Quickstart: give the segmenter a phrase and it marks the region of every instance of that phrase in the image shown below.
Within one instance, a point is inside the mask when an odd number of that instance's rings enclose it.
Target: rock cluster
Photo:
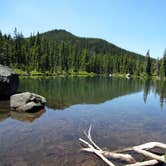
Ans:
[[[19,78],[18,76],[13,70],[6,66],[0,65],[0,100],[3,99],[9,98],[10,96],[10,106],[11,110],[19,112],[37,111],[43,108],[46,102],[46,99],[43,97],[39,95],[33,93],[27,92],[16,94],[19,82]]]

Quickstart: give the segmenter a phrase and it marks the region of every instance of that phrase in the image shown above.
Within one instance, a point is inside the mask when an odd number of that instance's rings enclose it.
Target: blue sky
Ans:
[[[54,29],[65,29],[79,36],[102,38],[115,44],[121,47],[138,53],[145,54],[148,48],[151,52],[151,56],[156,57],[161,57],[166,46],[166,0],[0,0],[0,28],[3,33],[9,33],[13,32],[15,26],[20,32],[21,30],[26,37],[32,32],[42,32]]]

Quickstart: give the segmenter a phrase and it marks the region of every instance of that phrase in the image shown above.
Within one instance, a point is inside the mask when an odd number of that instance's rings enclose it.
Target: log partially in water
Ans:
[[[107,157],[111,158],[125,161],[130,163],[124,166],[142,166],[155,165],[159,163],[166,163],[165,157],[164,155],[160,156],[154,153],[147,151],[148,150],[157,147],[166,149],[166,144],[158,142],[151,142],[143,144],[136,146],[126,148],[119,150],[113,151],[111,152],[102,150],[93,140],[91,136],[91,130],[92,128],[91,125],[87,132],[85,130],[84,133],[87,138],[89,142],[88,142],[83,139],[79,138],[79,140],[87,146],[86,148],[82,148],[83,151],[94,153],[104,161],[107,165],[111,166],[115,166],[114,163],[107,159]],[[126,152],[128,151],[134,151],[147,157],[153,159],[151,160],[144,161],[142,162],[138,162],[129,154],[124,154],[121,152]]]

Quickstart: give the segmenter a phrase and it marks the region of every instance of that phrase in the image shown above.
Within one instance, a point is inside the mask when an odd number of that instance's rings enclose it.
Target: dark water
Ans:
[[[91,123],[93,127],[92,135],[97,144],[104,148],[106,147],[111,150],[143,143],[151,141],[160,141],[166,144],[166,82],[154,81],[133,80],[104,78],[105,77],[85,78],[55,78],[21,79],[20,84],[19,91],[28,91],[37,93],[46,97],[48,102],[46,108],[36,113],[23,113],[9,112],[9,101],[0,101],[0,166],[82,166],[102,166],[106,165],[94,155],[81,152],[80,150],[81,146],[78,140],[79,137],[84,138],[83,131],[88,128]]]

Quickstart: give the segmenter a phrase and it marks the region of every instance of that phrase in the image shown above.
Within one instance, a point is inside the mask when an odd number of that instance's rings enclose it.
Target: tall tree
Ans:
[[[151,74],[151,61],[150,54],[150,50],[148,50],[146,54],[146,73],[149,77]]]
[[[158,77],[160,73],[160,61],[158,57],[156,60],[155,69],[156,73],[155,73]]]
[[[2,39],[3,35],[2,37],[2,32],[0,30],[0,65],[2,62],[2,53],[3,55],[2,50],[2,43],[3,43]]]
[[[163,57],[163,63],[164,73],[165,78],[166,76],[166,49],[165,49]]]
[[[166,49],[165,49],[163,57],[161,60],[160,70],[160,74],[161,78],[166,77]]]

